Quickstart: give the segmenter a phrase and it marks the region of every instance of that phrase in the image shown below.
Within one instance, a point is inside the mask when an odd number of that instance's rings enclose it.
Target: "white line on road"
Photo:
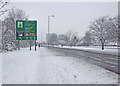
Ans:
[[[116,66],[112,66],[110,67],[114,67]]]
[[[118,58],[112,58],[104,57],[106,58],[116,60],[118,60]]]
[[[118,63],[108,62],[110,61],[104,61],[111,64],[118,65]]]

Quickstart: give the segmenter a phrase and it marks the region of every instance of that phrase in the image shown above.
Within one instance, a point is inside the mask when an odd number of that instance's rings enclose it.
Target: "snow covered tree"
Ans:
[[[108,34],[108,39],[107,40],[108,42],[112,42],[117,44],[118,38],[118,17],[112,17],[114,18],[110,18],[108,23],[109,27],[107,28],[109,28],[108,32],[107,36]]]
[[[8,11],[4,9],[5,7],[6,5],[7,7],[8,1],[6,1],[0,0],[0,17],[2,15],[6,12]]]
[[[11,10],[8,14],[6,18],[5,16],[5,18],[2,25],[3,25],[2,30],[2,39],[3,49],[6,50],[10,50],[17,49],[19,45],[19,43],[20,42],[16,41],[16,27],[15,29],[16,24],[16,20],[23,20],[27,18],[27,17],[24,11],[19,9],[13,9],[15,10]],[[24,41],[21,43],[26,42],[26,43],[28,42]]]
[[[63,45],[67,45],[67,43],[68,37],[64,34],[59,34],[57,38],[58,44],[61,44],[63,47]]]
[[[7,6],[10,0],[0,0],[0,16],[1,16],[7,12],[13,9],[13,6],[12,8],[8,8]]]
[[[69,30],[67,33],[58,35],[58,43],[62,43],[60,44],[71,46],[76,45],[76,44],[78,41],[78,36],[77,32],[72,32],[74,31]]]
[[[89,27],[90,27],[90,31],[93,36],[91,37],[95,37],[93,38],[98,40],[98,42],[100,42],[102,46],[102,51],[104,48],[104,44],[109,41],[112,40],[117,40],[118,36],[118,24],[117,20],[118,22],[117,18],[109,18],[108,16],[105,16],[101,17],[97,19],[93,22],[91,24]]]
[[[76,45],[78,41],[79,37],[78,39],[78,33],[76,32],[74,33],[73,33],[70,39],[70,45],[71,47]]]
[[[78,43],[79,46],[87,46],[92,45],[94,40],[93,39],[92,35],[89,30],[85,32],[85,36],[82,37]]]
[[[85,40],[83,40],[85,44],[89,46],[90,45],[92,40],[91,34],[88,30],[85,34],[84,39]]]

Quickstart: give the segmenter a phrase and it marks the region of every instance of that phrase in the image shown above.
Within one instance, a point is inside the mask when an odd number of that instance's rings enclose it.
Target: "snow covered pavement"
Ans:
[[[118,82],[118,75],[102,68],[88,63],[81,59],[78,59],[74,57],[69,57],[54,51],[48,50],[50,49],[45,48],[41,47],[43,48],[38,48],[37,51],[34,51],[33,47],[31,52],[29,49],[30,48],[24,48],[19,51],[15,51],[11,52],[3,53],[2,58],[3,56],[3,70],[2,72],[3,76],[2,78],[3,84],[117,84]]]

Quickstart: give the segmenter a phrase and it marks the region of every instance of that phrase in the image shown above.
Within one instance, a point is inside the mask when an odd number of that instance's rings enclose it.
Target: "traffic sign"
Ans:
[[[16,20],[16,40],[37,40],[37,21],[33,21],[23,20]]]

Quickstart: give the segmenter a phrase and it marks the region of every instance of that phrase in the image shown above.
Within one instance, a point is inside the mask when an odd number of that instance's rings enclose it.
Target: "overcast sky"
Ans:
[[[42,40],[45,40],[46,34],[48,30],[48,15],[55,15],[55,17],[53,19],[51,16],[50,21],[50,31],[51,33],[55,33],[59,34],[61,33],[65,33],[70,30],[73,30],[74,32],[78,32],[78,35],[81,37],[83,37],[85,32],[89,29],[88,27],[90,23],[91,22],[95,19],[99,17],[109,15],[111,17],[116,16],[118,13],[118,3],[116,2],[75,2],[75,3],[73,2],[69,3],[71,2],[64,3],[66,2],[61,3],[63,2],[54,3],[56,2],[45,2],[47,3],[41,2],[12,2],[13,6],[17,7],[15,8],[23,9],[23,11],[25,11],[28,16],[29,14],[29,19],[36,20],[37,20],[38,24],[38,29],[37,27],[38,33],[38,41],[41,41],[41,32],[42,34]]]

